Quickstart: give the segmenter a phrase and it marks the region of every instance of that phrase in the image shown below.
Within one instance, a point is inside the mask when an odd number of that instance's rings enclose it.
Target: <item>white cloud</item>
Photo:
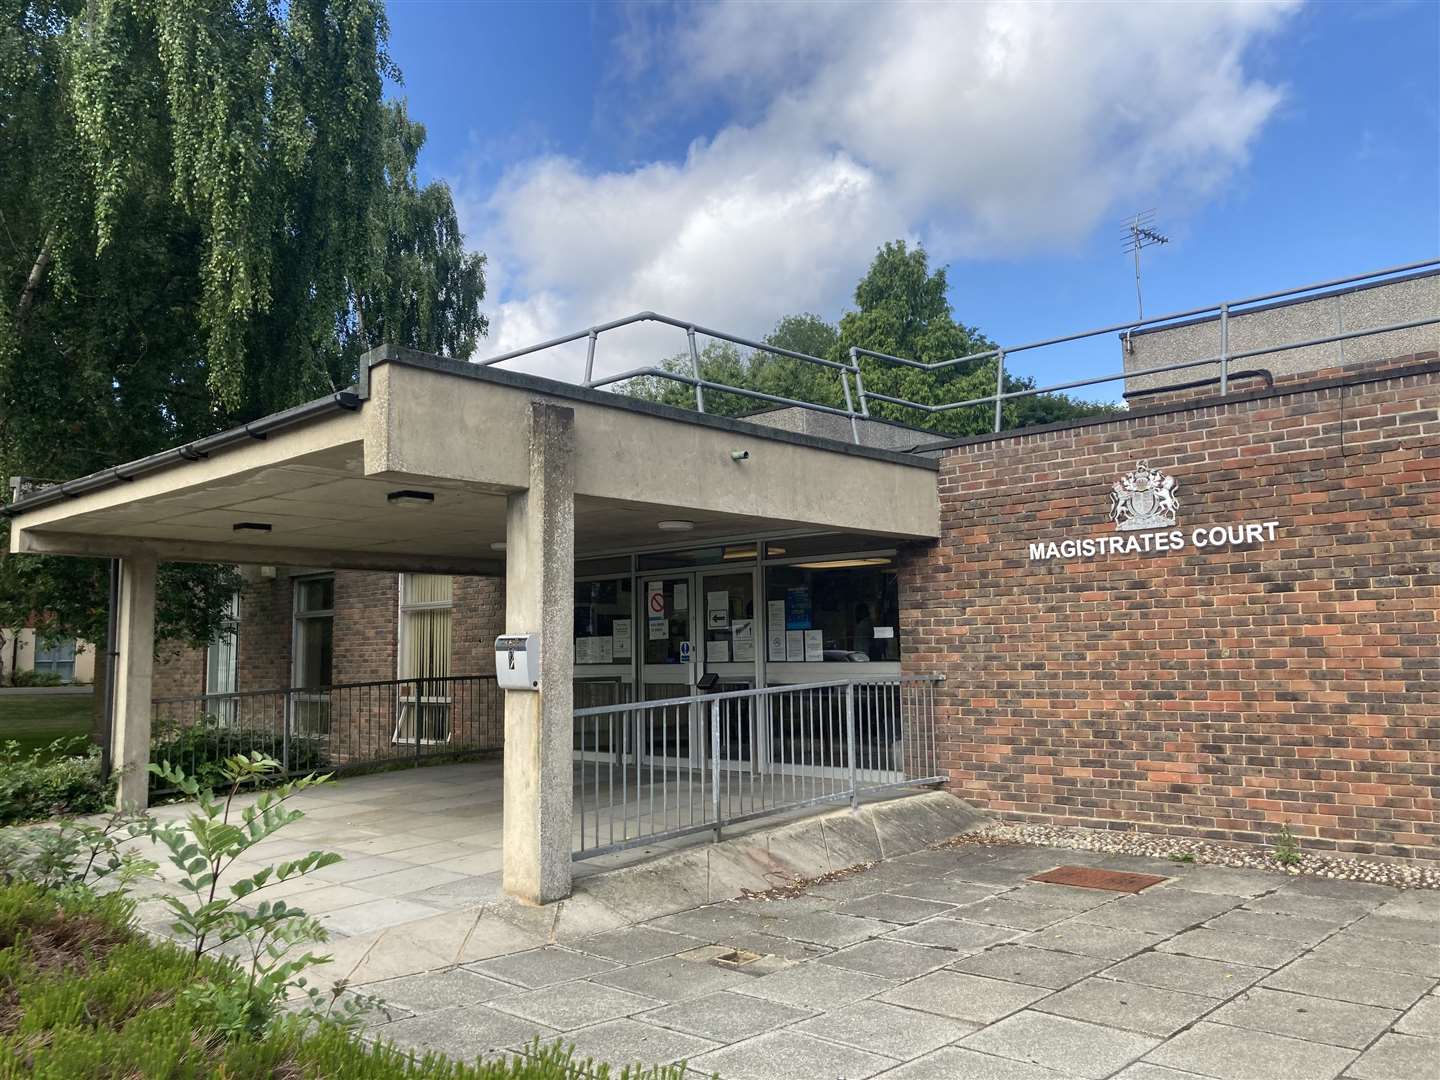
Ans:
[[[1245,72],[1246,50],[1283,25],[1294,4],[996,4],[725,4],[696,6],[662,33],[636,35],[646,48],[629,58],[643,87],[728,102],[754,119],[693,143],[684,159],[600,174],[564,157],[546,157],[518,164],[471,214],[470,236],[493,260],[497,303],[490,345],[497,352],[648,307],[747,334],[763,334],[780,315],[807,309],[836,315],[879,243],[900,236],[922,237],[940,260],[1071,247],[1134,205],[1163,197],[1182,206],[1207,196],[1241,166],[1281,93]],[[601,347],[604,369],[646,361],[683,348],[683,334],[636,331],[626,343]]]

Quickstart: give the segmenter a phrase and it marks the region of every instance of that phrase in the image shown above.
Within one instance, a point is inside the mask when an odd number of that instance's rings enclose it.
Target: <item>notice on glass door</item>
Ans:
[[[805,658],[804,651],[804,632],[797,630],[788,630],[784,632],[786,644],[786,653],[785,658],[787,662],[803,662]]]
[[[824,661],[823,640],[823,630],[805,630],[804,635],[804,661],[809,662],[820,662]]]
[[[688,611],[688,583],[678,582],[674,584],[673,593],[673,607],[676,612]]]
[[[668,627],[666,618],[663,582],[651,581],[646,584],[647,637],[649,641],[662,641],[668,638]]]
[[[733,661],[738,662],[746,662],[753,661],[755,657],[754,621],[750,619],[736,619],[731,624],[733,648]]]
[[[780,623],[771,622],[767,624],[767,659],[771,662],[785,662],[787,658],[786,635],[782,619]]]
[[[612,653],[615,660],[629,660],[632,655],[632,622],[629,618],[622,619],[618,618],[613,620],[612,627]]]

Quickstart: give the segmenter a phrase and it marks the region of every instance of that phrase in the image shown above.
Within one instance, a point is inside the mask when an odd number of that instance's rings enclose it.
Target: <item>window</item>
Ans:
[[[320,691],[333,684],[333,630],[335,585],[333,576],[298,578],[294,584],[294,623],[293,682],[298,690]],[[293,730],[307,734],[328,734],[330,721],[328,692],[293,694],[294,709],[292,719]]]
[[[774,625],[779,612],[784,611],[788,660],[817,659],[814,648],[806,648],[805,633],[818,632],[824,662],[899,662],[897,577],[893,557],[882,555],[823,557],[791,565],[770,565],[766,570],[767,635],[783,629]],[[777,638],[771,648],[772,660],[782,641]]]
[[[35,649],[34,670],[38,673],[52,673],[57,675],[65,682],[71,682],[74,677],[76,646],[75,639],[47,643],[37,640]]]
[[[450,739],[450,694],[448,682],[425,682],[445,679],[451,674],[453,578],[448,575],[424,574],[403,574],[400,578],[399,677],[403,680],[419,680],[400,689],[395,742],[444,742]]]
[[[238,702],[234,695],[237,689],[238,638],[239,614],[239,594],[234,594],[227,602],[224,613],[226,627],[209,642],[206,654],[206,694],[212,698],[207,704],[207,711],[227,723],[235,722]]]
[[[577,581],[574,587],[574,663],[578,668],[593,665],[628,665],[632,663],[634,632],[632,613],[632,579],[628,578],[598,581]]]

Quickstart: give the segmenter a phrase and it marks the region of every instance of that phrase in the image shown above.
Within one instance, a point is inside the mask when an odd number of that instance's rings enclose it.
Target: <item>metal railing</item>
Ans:
[[[159,699],[152,702],[151,761],[168,761],[203,779],[227,755],[260,751],[280,762],[287,777],[316,771],[341,772],[394,762],[422,763],[500,749],[503,744],[503,696],[492,674],[342,684],[317,688],[289,688]]]
[[[580,859],[707,830],[719,840],[725,826],[824,803],[849,802],[853,807],[870,794],[944,782],[938,760],[935,690],[941,676],[889,676],[732,691],[582,708],[574,712],[574,857]]]
[[[705,413],[705,392],[721,393],[848,418],[855,443],[861,442],[859,421],[870,418],[870,403],[877,400],[930,415],[989,405],[993,408],[993,431],[1003,431],[1005,402],[1102,384],[1214,365],[1218,366],[1220,394],[1228,393],[1231,364],[1272,354],[1440,324],[1440,313],[1394,324],[1364,328],[1233,352],[1229,344],[1229,320],[1268,302],[1361,282],[1375,282],[1401,274],[1440,267],[1440,259],[1431,259],[1293,288],[1105,326],[1041,340],[995,348],[935,362],[926,362],[855,347],[850,348],[848,363],[805,354],[649,310],[478,361],[476,366],[491,366],[584,339],[587,343],[582,386],[600,388],[648,376],[693,387],[697,412]],[[1017,390],[1006,390],[1007,359],[1018,353],[1169,324],[1206,315],[1218,318],[1219,350],[1212,356]],[[703,377],[697,335],[727,342],[767,354],[795,360],[838,372],[845,406],[831,406],[723,383]],[[990,394],[957,402],[926,404],[865,389],[861,358],[888,365],[934,372],[994,360],[996,389]],[[688,342],[689,374],[649,365],[596,379],[594,373],[597,344],[601,334],[648,321],[685,330]]]

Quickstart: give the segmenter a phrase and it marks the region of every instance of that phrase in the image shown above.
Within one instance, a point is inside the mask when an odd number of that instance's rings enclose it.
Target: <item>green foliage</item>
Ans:
[[[166,720],[156,722],[150,752],[151,759],[172,763],[193,778],[200,788],[225,786],[227,763],[239,750],[286,762],[291,773],[311,773],[323,769],[327,763],[327,739],[292,733],[288,739],[271,727],[237,727],[229,725],[213,714],[202,714],[189,724]],[[170,790],[169,780],[152,770],[148,780],[152,794]],[[260,774],[252,781],[259,786],[272,782],[272,778]]]
[[[64,681],[58,673],[51,671],[41,671],[33,669],[21,669],[11,673],[10,684],[15,687],[26,687],[49,688],[58,687],[64,685]]]
[[[909,249],[903,240],[883,245],[854,292],[855,309],[842,315],[838,328],[811,314],[785,317],[764,340],[769,345],[840,363],[849,363],[849,348],[857,347],[901,358],[933,363],[992,350],[995,346],[976,329],[956,322],[948,297],[949,285],[944,267],[931,271],[924,248]],[[833,407],[845,406],[844,389],[839,371],[804,361],[713,341],[700,351],[701,378],[796,400]],[[948,404],[994,393],[997,361],[987,358],[928,372],[862,356],[859,364],[867,391],[928,405]],[[870,412],[877,418],[958,435],[979,434],[993,429],[993,404],[932,414],[882,401],[871,401]],[[1084,401],[1060,393],[1012,399],[1003,405],[1004,425],[1007,429],[1120,411],[1114,405]],[[694,388],[677,381],[651,376],[630,381],[626,393],[683,408],[695,408]],[[705,410],[722,415],[740,415],[769,407],[764,401],[708,390]],[[686,376],[693,374],[689,353],[665,360],[661,367]],[[1006,373],[1006,392],[1034,389],[1035,381]]]
[[[0,745],[0,826],[61,815],[89,814],[104,810],[113,786],[100,780],[99,750],[82,738],[56,740],[47,747],[25,753],[14,740]]]
[[[1287,823],[1282,825],[1276,837],[1274,848],[1274,857],[1277,863],[1283,866],[1291,866],[1299,864],[1301,860],[1301,853],[1297,839],[1291,831]]]
[[[147,816],[115,811],[100,825],[66,818],[54,824],[24,830],[12,829],[0,832],[0,883],[26,882],[42,888],[88,893],[101,883],[120,892],[138,879],[152,874],[158,865],[124,845],[130,840],[150,835],[152,823]]]
[[[485,330],[483,257],[465,251],[450,194],[443,184],[419,185],[414,165],[425,135],[400,104],[382,101],[384,78],[398,76],[386,53],[387,25],[381,0],[235,4],[209,0],[0,0],[0,398],[0,479],[16,474],[60,481],[172,447],[334,391],[353,381],[362,351],[382,341],[465,356]],[[106,566],[95,560],[0,556],[0,626],[21,626],[33,613],[43,634],[73,636],[104,645]],[[162,566],[158,586],[157,639],[201,645],[222,629],[224,603],[240,584],[233,567]],[[0,552],[8,552],[7,524],[0,520]]]
[[[223,984],[234,978],[235,966],[207,957],[197,961],[174,943],[149,941],[131,928],[133,904],[118,892],[100,896],[82,891],[56,892],[28,884],[0,884],[0,1001],[14,1007],[0,1031],[0,1077],[31,1076],[54,1080],[124,1076],[264,1080],[278,1076],[343,1077],[347,1080],[567,1080],[581,1076],[604,1080],[683,1080],[680,1066],[617,1071],[575,1060],[570,1048],[532,1044],[525,1053],[466,1065],[432,1054],[418,1056],[384,1044],[367,1046],[342,1026],[289,1016],[261,1032],[226,1032],[226,1017],[211,998],[191,992],[195,984]]]

